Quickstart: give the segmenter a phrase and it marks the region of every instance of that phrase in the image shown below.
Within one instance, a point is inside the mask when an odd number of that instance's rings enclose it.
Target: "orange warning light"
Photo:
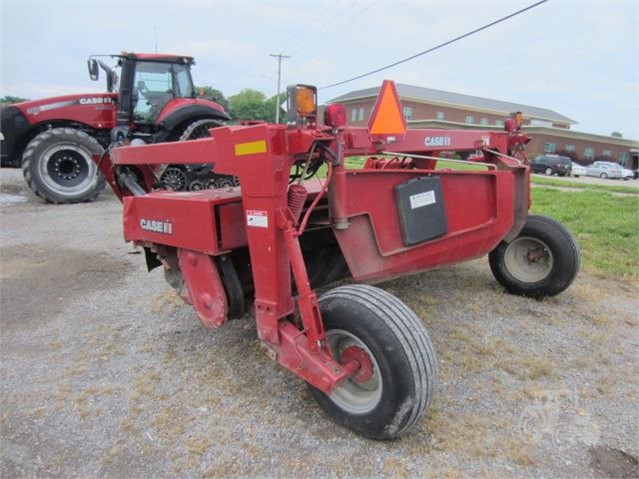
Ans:
[[[368,123],[368,130],[371,135],[381,135],[385,136],[392,135],[403,136],[407,128],[401,104],[394,82],[389,80],[384,80]]]

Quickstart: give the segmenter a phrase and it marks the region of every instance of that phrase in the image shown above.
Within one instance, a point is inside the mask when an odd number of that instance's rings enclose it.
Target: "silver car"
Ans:
[[[586,167],[574,162],[572,162],[572,168],[571,172],[572,176],[577,177],[586,175]]]
[[[597,161],[590,165],[586,169],[586,176],[597,177],[604,179],[608,178],[615,179],[622,179],[622,168],[617,164],[611,162],[607,162]]]

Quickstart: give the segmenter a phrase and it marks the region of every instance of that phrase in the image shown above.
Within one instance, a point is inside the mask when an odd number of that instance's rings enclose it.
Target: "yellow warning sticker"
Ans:
[[[260,140],[256,141],[244,143],[240,143],[235,145],[235,156],[242,156],[260,153],[265,153],[267,150],[266,140]]]

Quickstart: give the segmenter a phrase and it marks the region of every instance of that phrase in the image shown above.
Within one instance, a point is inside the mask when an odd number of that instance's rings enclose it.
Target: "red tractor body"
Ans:
[[[50,202],[65,203],[91,200],[98,194],[104,184],[89,158],[97,150],[106,150],[112,143],[137,139],[147,143],[179,140],[186,131],[189,139],[198,136],[188,129],[195,124],[211,127],[231,119],[222,106],[215,102],[197,97],[190,74],[193,58],[175,55],[123,53],[114,56],[121,71],[120,77],[103,62],[91,58],[89,62],[91,78],[97,80],[100,66],[107,76],[107,92],[68,95],[23,102],[2,109],[0,126],[2,130],[1,160],[3,166],[25,166],[23,159],[27,152],[25,176],[29,185],[37,195]],[[189,179],[183,179],[183,189],[189,189]],[[198,180],[201,185],[210,178]]]

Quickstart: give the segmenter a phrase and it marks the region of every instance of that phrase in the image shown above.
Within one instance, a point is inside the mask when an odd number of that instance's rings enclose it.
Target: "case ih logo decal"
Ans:
[[[77,105],[89,105],[112,104],[114,100],[110,97],[89,97],[87,98],[82,98],[78,100],[70,100],[52,103],[33,107],[27,109],[27,113],[31,115],[38,115],[39,113],[56,109]]]
[[[172,222],[168,220],[164,221],[156,220],[150,220],[142,218],[140,221],[140,227],[144,230],[157,233],[172,235],[173,226]]]
[[[433,137],[427,136],[424,142],[425,146],[434,146],[438,147],[443,146],[450,146],[451,144],[451,137],[449,136],[439,136]]]
[[[95,97],[91,98],[80,98],[79,103],[83,105],[88,104],[108,104],[112,103],[112,98],[108,97]]]

